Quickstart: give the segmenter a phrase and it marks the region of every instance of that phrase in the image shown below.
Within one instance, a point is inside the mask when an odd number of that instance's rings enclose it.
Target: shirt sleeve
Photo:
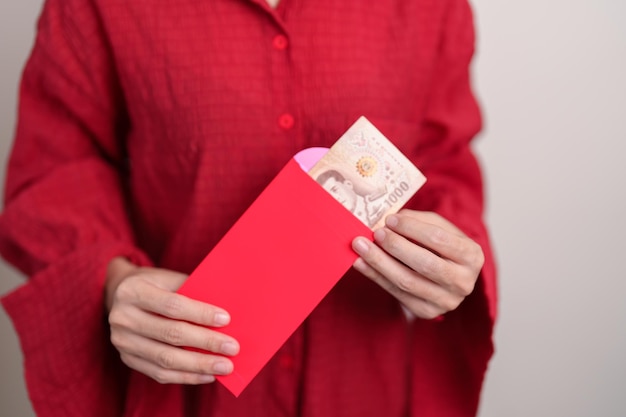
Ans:
[[[30,277],[27,283],[2,299],[2,304],[12,319],[24,353],[26,382],[34,408],[38,416],[114,416],[120,413],[124,379],[114,379],[125,372],[109,340],[103,300],[103,286],[107,262],[115,256],[125,256],[137,264],[149,266],[150,260],[135,244],[124,191],[125,157],[123,138],[129,126],[125,113],[123,96],[116,79],[115,66],[94,6],[91,1],[67,0],[47,0],[39,21],[35,45],[24,70],[19,96],[19,119],[14,143],[8,166],[4,211],[0,219],[0,251],[6,260]]]
[[[420,146],[416,155],[417,164],[427,177],[427,182],[412,201],[412,208],[434,211],[455,224],[482,247],[486,260],[473,293],[468,296],[456,310],[448,313],[440,320],[414,320],[416,342],[413,347],[413,355],[416,359],[412,371],[412,388],[417,398],[411,403],[412,415],[435,416],[474,416],[477,412],[481,389],[488,362],[494,351],[492,337],[497,310],[496,271],[494,258],[484,220],[484,194],[480,168],[471,147],[473,139],[481,129],[481,116],[477,102],[471,88],[470,73],[475,37],[472,12],[467,0],[449,0],[439,50],[439,59],[435,67],[425,118],[421,129]]]
[[[472,12],[466,0],[452,0],[446,15],[440,45],[439,59],[436,65],[430,89],[425,118],[421,127],[419,143],[415,156],[416,164],[426,174],[427,182],[411,202],[412,208],[437,212],[456,225],[481,246],[487,257],[481,276],[484,291],[489,303],[489,316],[495,320],[496,311],[495,264],[487,230],[483,221],[484,209],[484,191],[481,170],[472,149],[472,143],[482,126],[480,109],[471,87],[470,71],[474,50],[475,37]]]

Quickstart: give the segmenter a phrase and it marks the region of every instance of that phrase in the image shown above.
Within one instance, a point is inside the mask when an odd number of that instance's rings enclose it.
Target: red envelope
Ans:
[[[219,330],[236,338],[241,346],[240,353],[233,358],[234,373],[216,378],[237,397],[359,257],[351,248],[351,242],[357,235],[365,236],[373,240],[372,231],[317,183],[292,158],[189,277],[178,293],[224,308],[231,316],[231,323]]]

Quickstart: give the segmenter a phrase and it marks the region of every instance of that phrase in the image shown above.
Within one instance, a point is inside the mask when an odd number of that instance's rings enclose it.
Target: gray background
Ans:
[[[626,416],[626,275],[624,271],[626,228],[626,166],[623,162],[626,149],[626,2],[619,0],[474,0],[479,36],[474,82],[486,116],[486,126],[476,147],[486,173],[489,203],[488,219],[497,251],[500,269],[500,317],[496,330],[497,353],[489,369],[480,417],[541,417]],[[0,162],[4,166],[14,127],[18,78],[29,50],[41,0],[2,1],[0,5]],[[0,416],[33,416],[24,388],[18,342],[4,310],[0,314]],[[4,264],[0,264],[0,293],[5,293],[21,283],[20,275]]]

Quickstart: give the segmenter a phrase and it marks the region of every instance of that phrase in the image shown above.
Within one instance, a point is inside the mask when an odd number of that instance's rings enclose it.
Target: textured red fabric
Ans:
[[[47,0],[39,23],[36,44],[24,72],[20,93],[19,123],[9,166],[4,211],[0,220],[0,252],[30,277],[29,282],[2,300],[14,322],[24,352],[27,386],[37,414],[44,417],[193,416],[408,416],[435,417],[475,415],[484,373],[493,350],[491,336],[496,310],[495,268],[482,218],[483,200],[480,172],[469,143],[480,128],[480,114],[470,87],[469,68],[474,46],[472,15],[466,0],[282,1],[274,11],[261,0]],[[354,271],[345,276],[237,400],[218,384],[196,387],[161,385],[123,367],[108,339],[102,292],[105,263],[115,255],[128,256],[135,262],[190,272],[294,153],[308,146],[330,146],[359,115],[365,115],[423,170],[429,181],[408,206],[438,212],[480,242],[488,259],[474,294],[441,321],[416,320],[408,325],[396,300]]]

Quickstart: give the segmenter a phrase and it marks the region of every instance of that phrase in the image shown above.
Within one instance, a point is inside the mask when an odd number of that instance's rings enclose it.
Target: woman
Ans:
[[[494,266],[482,217],[482,188],[479,170],[469,145],[480,126],[480,114],[470,88],[469,67],[475,41],[471,12],[466,0],[384,0],[375,2],[283,0],[274,8],[263,0],[188,0],[177,2],[106,0],[47,0],[39,22],[37,40],[23,76],[18,127],[8,173],[5,210],[0,220],[0,249],[4,257],[32,279],[2,301],[13,320],[24,350],[27,383],[35,411],[42,416],[475,416],[484,373],[492,351],[491,334],[496,311]],[[375,233],[375,244],[356,236],[352,246],[360,258],[237,400],[213,379],[233,371],[229,358],[241,349],[237,340],[203,326],[222,326],[229,322],[228,311],[182,297],[174,292],[291,156],[309,146],[330,146],[359,115],[366,115],[429,179],[403,212],[388,218],[386,226]],[[180,348],[189,345],[214,352],[206,355]]]

